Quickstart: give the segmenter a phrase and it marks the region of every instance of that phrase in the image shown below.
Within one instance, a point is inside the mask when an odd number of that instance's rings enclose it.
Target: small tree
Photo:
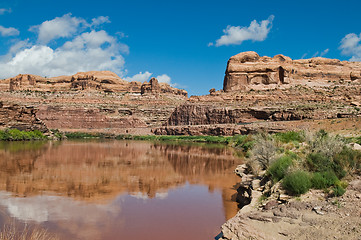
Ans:
[[[251,158],[250,160],[255,162],[259,164],[262,169],[267,169],[271,163],[275,160],[276,151],[277,149],[275,141],[269,134],[265,133],[261,133],[255,136],[255,143],[253,148],[251,151]]]

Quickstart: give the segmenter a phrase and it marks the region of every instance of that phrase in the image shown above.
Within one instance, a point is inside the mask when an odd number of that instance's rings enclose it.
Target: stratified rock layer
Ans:
[[[352,81],[361,80],[361,63],[342,61],[335,59],[330,59],[318,57],[309,59],[293,60],[285,55],[277,55],[272,58],[264,56],[265,57],[261,57],[255,52],[243,52],[231,57],[228,61],[224,81],[223,90],[227,92],[238,91],[259,87],[271,85],[275,86],[293,83],[310,81],[320,83],[330,81]]]
[[[0,102],[0,129],[11,128],[16,128],[20,130],[32,131],[33,130],[39,130],[43,132],[47,132],[48,130],[44,123],[39,119],[37,118],[36,114],[37,110],[33,107],[20,106],[16,104],[12,104],[8,103]]]
[[[63,91],[86,90],[91,90],[107,92],[127,92],[144,94],[149,92],[154,94],[161,93],[166,93],[178,95],[187,96],[187,91],[175,88],[174,88],[165,83],[158,83],[157,78],[152,78],[149,83],[147,82],[142,83],[137,81],[129,82],[122,79],[114,73],[109,71],[91,71],[87,72],[80,72],[71,76],[62,76],[49,78],[28,74],[20,74],[13,78],[4,80],[4,82],[9,82],[9,90],[12,91],[26,90],[39,91]]]
[[[0,81],[0,101],[6,101],[28,106],[34,106],[38,110],[37,115],[49,128],[67,131],[92,131],[122,134],[150,134],[150,127],[162,125],[169,117],[175,107],[185,102],[187,98],[187,91],[171,87],[165,83],[159,83],[157,79],[153,77],[149,82],[130,82],[123,80],[114,73],[107,71],[92,71],[78,73],[71,76],[64,76],[48,78],[27,74],[20,74],[16,77]]]

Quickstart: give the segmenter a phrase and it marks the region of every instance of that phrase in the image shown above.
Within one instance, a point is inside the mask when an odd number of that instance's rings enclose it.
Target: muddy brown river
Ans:
[[[235,192],[235,185],[239,180],[233,173],[234,167],[242,162],[234,149],[220,145],[198,144],[173,144],[136,141],[110,141],[6,142],[0,142],[0,227],[10,223],[19,226],[38,226],[57,236],[61,239],[121,239],[142,240],[213,239],[220,231],[220,226],[237,212],[237,204],[231,199]]]

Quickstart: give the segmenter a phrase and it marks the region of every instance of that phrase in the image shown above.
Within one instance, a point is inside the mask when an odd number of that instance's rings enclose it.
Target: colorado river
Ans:
[[[242,162],[233,149],[220,145],[194,144],[172,144],[135,141],[59,141],[57,142],[0,142],[0,226],[12,222],[20,226],[24,224],[39,226],[62,239],[131,239],[141,240],[212,239],[219,233],[221,224],[236,214],[238,205],[231,199],[235,192],[234,186],[239,180],[233,173],[234,168]]]

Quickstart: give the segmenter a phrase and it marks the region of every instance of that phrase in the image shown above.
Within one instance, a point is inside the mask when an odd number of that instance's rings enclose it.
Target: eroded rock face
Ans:
[[[228,62],[224,80],[223,90],[227,92],[246,90],[254,86],[271,85],[282,85],[302,81],[307,82],[308,80],[317,82],[338,81],[353,81],[361,79],[361,63],[341,61],[336,59],[330,59],[318,57],[309,59],[293,60],[285,55],[277,55],[272,58],[264,56],[265,57],[261,57],[255,52],[243,52],[231,57]]]
[[[143,83],[135,81],[129,82],[122,79],[115,73],[108,71],[90,71],[88,72],[80,72],[70,76],[62,76],[49,78],[28,74],[20,74],[13,78],[3,80],[3,82],[9,82],[9,90],[11,91],[28,90],[46,92],[67,91],[71,91],[75,90],[79,91],[88,90],[92,91],[111,92],[135,93],[144,94],[152,94],[165,93],[184,96],[187,97],[187,91],[171,87],[169,84],[163,83],[158,83],[158,79],[153,78],[148,82]]]
[[[39,130],[43,132],[48,132],[46,125],[42,121],[38,119],[36,115],[37,111],[34,107],[22,106],[15,104],[0,102],[0,128],[16,128],[20,130],[32,131],[33,130]]]
[[[10,91],[19,90],[30,90],[34,89],[35,86],[37,81],[43,79],[39,76],[27,74],[20,74],[15,77],[10,79],[9,84],[9,89]]]
[[[141,87],[141,94],[152,94],[167,93],[171,94],[184,96],[187,97],[188,95],[187,91],[180,89],[174,88],[165,83],[159,83],[157,79],[153,77],[153,78],[150,79],[149,84],[148,82],[144,82]]]
[[[308,119],[338,118],[338,113],[308,107],[290,108],[264,107],[241,107],[233,106],[225,107],[213,105],[197,104],[191,104],[187,103],[178,107],[177,107],[168,120],[166,124],[170,126],[187,125],[197,125],[220,124],[236,124],[259,121],[261,120],[282,121],[286,121]]]

